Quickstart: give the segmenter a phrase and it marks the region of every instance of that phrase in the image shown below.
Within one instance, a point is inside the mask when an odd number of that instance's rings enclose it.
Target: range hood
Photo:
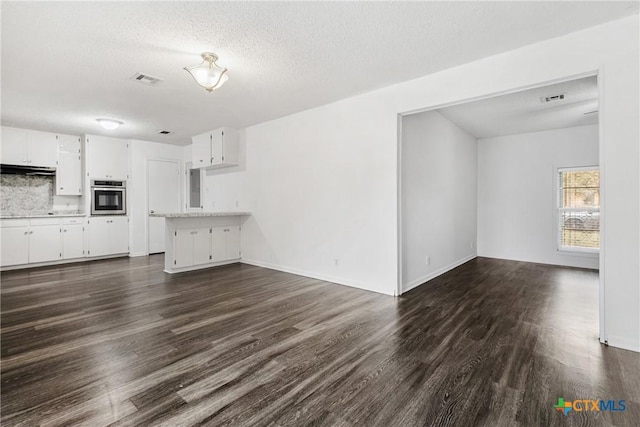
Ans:
[[[18,165],[0,164],[0,173],[3,174],[24,175],[35,176],[55,176],[56,172],[56,169],[51,167],[29,166],[27,165]]]

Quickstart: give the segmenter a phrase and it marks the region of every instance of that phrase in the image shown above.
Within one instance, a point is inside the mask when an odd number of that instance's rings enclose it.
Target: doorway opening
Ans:
[[[463,102],[403,114],[399,118],[399,295],[477,257],[484,257],[596,270],[600,269],[599,248],[602,231],[600,227],[600,179],[599,94],[596,73]],[[595,331],[599,317],[600,340],[604,342],[603,284],[595,275],[595,280],[586,280],[593,304]]]

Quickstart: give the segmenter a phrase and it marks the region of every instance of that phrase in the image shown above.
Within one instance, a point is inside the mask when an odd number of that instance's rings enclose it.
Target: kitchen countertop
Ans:
[[[248,216],[252,214],[249,212],[194,212],[192,213],[150,213],[149,216],[152,217],[178,218],[186,218],[209,217],[237,216]]]
[[[68,217],[83,217],[87,215],[76,211],[67,212],[63,211],[50,213],[44,212],[24,212],[6,213],[4,212],[0,214],[0,219],[17,219],[40,218],[45,218]]]

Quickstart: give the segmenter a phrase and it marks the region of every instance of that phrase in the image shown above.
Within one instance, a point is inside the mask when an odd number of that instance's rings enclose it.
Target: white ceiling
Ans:
[[[438,110],[447,118],[477,138],[485,138],[595,124],[598,124],[598,113],[592,113],[598,110],[598,95],[597,80],[594,76],[518,92],[453,106]],[[564,94],[564,99],[547,103],[540,102],[542,97]]]
[[[639,2],[209,2],[2,2],[2,124],[72,134],[88,133],[187,144],[190,136],[221,126],[244,127],[440,70],[632,14],[637,14]],[[229,68],[229,81],[220,89],[208,94],[181,68],[199,63],[202,51],[214,51],[220,56],[219,64]],[[129,80],[138,71],[166,79],[161,85],[152,88]],[[101,116],[126,122],[119,130],[103,131],[94,120]],[[173,136],[156,135],[158,129],[174,130]]]

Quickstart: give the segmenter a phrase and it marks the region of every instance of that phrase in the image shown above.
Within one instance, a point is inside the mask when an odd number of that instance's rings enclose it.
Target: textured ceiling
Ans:
[[[241,128],[433,72],[639,12],[636,2],[217,2],[2,2],[2,124],[71,134],[89,133],[188,144],[191,135],[222,126]],[[229,81],[220,89],[208,94],[181,68],[199,63],[202,51],[214,51],[220,56],[219,64],[229,68]],[[129,80],[138,71],[163,78],[165,82],[153,88]],[[126,123],[116,131],[103,131],[94,120],[99,117],[115,118]],[[173,136],[156,135],[158,129],[174,131]]]
[[[495,97],[445,108],[438,110],[446,117],[476,137],[482,138],[518,134],[594,124],[598,124],[598,114],[593,112],[598,110],[598,92],[596,76],[571,81],[528,90]],[[565,99],[548,103],[541,102],[541,98],[565,93]]]

